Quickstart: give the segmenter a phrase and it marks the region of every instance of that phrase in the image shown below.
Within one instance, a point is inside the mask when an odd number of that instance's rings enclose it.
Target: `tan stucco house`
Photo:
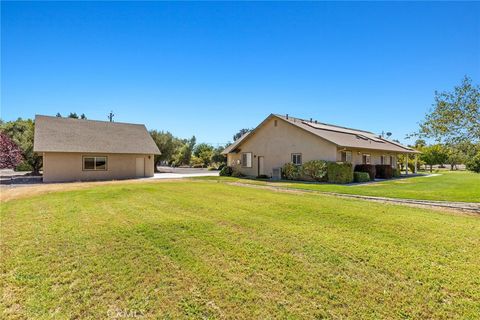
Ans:
[[[161,153],[144,125],[137,124],[97,121],[37,115],[35,119],[34,152],[38,153],[43,156],[43,182],[56,182],[124,179],[150,177],[154,175],[154,155]]]
[[[289,116],[271,114],[253,130],[241,137],[223,151],[227,156],[227,165],[234,167],[243,174],[249,176],[266,175],[272,177],[278,177],[280,168],[286,163],[291,162],[298,165],[311,160],[321,160],[341,162],[350,162],[354,165],[359,164],[389,164],[395,167],[397,163],[397,155],[402,154],[415,154],[419,152],[408,147],[381,137],[371,132],[332,125],[322,123],[312,120],[305,120]]]

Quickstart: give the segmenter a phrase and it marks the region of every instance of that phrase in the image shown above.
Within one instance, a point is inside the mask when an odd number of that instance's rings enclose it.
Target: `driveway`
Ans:
[[[149,179],[174,179],[194,177],[209,176],[218,176],[220,171],[213,171],[206,168],[176,168],[164,166],[159,166],[158,169],[160,173],[155,173],[154,177]]]
[[[156,173],[155,172],[154,177],[148,179],[177,179],[194,177],[211,176],[219,176],[219,172],[217,171],[206,171],[204,172],[194,172],[174,173]]]

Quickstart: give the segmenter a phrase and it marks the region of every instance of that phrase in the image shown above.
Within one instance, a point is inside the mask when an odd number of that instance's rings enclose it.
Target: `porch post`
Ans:
[[[408,156],[408,154],[405,154],[405,167],[406,171],[404,172],[406,172],[406,176],[408,176],[408,159],[409,161]]]
[[[414,173],[417,174],[417,155],[415,152],[414,159]]]

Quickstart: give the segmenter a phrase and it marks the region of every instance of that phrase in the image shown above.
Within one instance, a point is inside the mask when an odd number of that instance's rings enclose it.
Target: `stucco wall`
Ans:
[[[298,128],[287,122],[277,119],[277,126],[275,126],[275,119],[270,119],[250,138],[240,146],[241,151],[236,154],[228,154],[227,159],[228,165],[237,167],[239,171],[248,176],[258,176],[258,156],[264,156],[264,173],[270,177],[272,174],[272,168],[281,167],[286,163],[291,162],[291,153],[302,153],[302,162],[318,159],[332,161],[336,161],[337,147],[333,144],[315,136],[312,134]],[[241,153],[252,152],[252,168],[246,168],[239,165],[235,165],[236,161],[241,159]]]
[[[100,154],[78,153],[43,153],[43,182],[87,181],[92,180],[108,180],[136,178],[136,158],[144,158],[145,162],[145,177],[150,177],[154,175],[154,155],[116,154]],[[83,156],[105,156],[108,158],[107,171],[83,171]]]

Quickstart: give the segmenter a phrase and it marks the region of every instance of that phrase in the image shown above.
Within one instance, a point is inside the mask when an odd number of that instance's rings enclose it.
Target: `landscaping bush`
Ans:
[[[327,177],[329,183],[338,183],[342,184],[347,183],[351,183],[353,180],[353,168],[351,163],[345,162],[328,162],[327,167]]]
[[[258,179],[267,179],[271,178],[267,175],[263,174],[262,175],[258,175],[257,178]]]
[[[233,168],[229,166],[224,166],[221,170],[219,174],[221,176],[232,176],[233,170]]]
[[[33,169],[31,165],[25,161],[21,162],[15,169],[15,171],[33,171]]]
[[[391,165],[377,165],[375,166],[376,174],[376,178],[385,179],[389,179],[393,178],[393,167],[392,169]]]
[[[361,183],[364,182],[368,182],[370,181],[370,177],[368,173],[366,172],[354,172],[354,181],[357,182]]]
[[[466,166],[467,170],[474,171],[472,172],[480,173],[480,152],[479,152],[474,156],[468,161],[467,160]]]
[[[374,165],[366,164],[355,165],[355,172],[367,172],[369,175],[370,176],[370,180],[375,180],[376,170]]]
[[[234,168],[233,169],[231,176],[234,177],[244,177],[245,175],[243,174],[238,170]]]
[[[326,181],[327,177],[327,162],[322,160],[312,160],[303,164],[302,169],[302,173],[312,179],[316,181]]]
[[[283,166],[282,170],[282,174],[283,178],[290,180],[297,180],[300,178],[301,174],[301,167],[298,166],[293,164],[294,163],[287,163]]]

